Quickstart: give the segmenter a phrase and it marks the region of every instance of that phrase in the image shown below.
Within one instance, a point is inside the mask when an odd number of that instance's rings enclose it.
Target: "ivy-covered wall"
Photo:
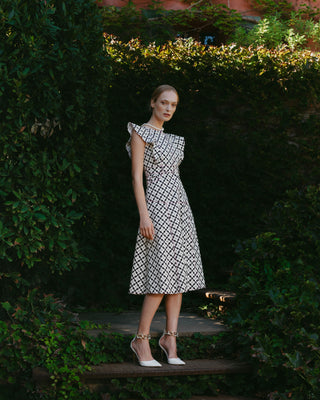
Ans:
[[[86,369],[83,358],[85,351],[83,332],[76,323],[74,316],[66,311],[62,301],[48,294],[49,286],[59,289],[65,284],[63,295],[68,294],[68,283],[64,281],[63,274],[78,267],[89,254],[88,243],[95,230],[95,212],[98,202],[97,194],[99,190],[98,163],[107,153],[106,143],[108,115],[105,105],[108,92],[101,87],[101,82],[107,84],[111,71],[103,50],[103,34],[101,16],[94,0],[2,0],[0,4],[0,296],[0,399],[94,399],[94,395],[82,391],[79,375]],[[52,378],[51,384],[44,388],[35,388],[31,370],[37,366],[47,367]]]
[[[82,0],[77,2],[47,1],[2,0],[0,9],[0,163],[0,301],[11,300],[32,287],[49,285],[53,278],[73,269],[85,259],[87,239],[94,219],[92,211],[97,204],[96,190],[97,186],[96,174],[107,128],[106,91],[101,90],[100,83],[107,82],[109,71],[107,60],[104,56],[101,17],[93,1]]]
[[[223,4],[213,4],[207,0],[202,0],[183,10],[168,9],[168,10],[163,9],[161,1],[157,6],[150,6],[144,9],[141,9],[130,3],[121,8],[113,6],[101,7],[101,13],[103,17],[103,23],[105,32],[115,35],[121,40],[127,41],[133,38],[138,38],[143,42],[147,44],[151,42],[164,43],[169,40],[174,40],[178,37],[193,37],[197,39],[205,41],[210,37],[215,45],[225,43],[241,20],[240,14]]]

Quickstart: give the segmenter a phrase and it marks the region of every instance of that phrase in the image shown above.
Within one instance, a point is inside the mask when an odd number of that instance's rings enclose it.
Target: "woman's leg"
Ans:
[[[144,299],[138,329],[138,333],[146,335],[150,334],[150,329],[151,323],[164,295],[162,294],[147,294]],[[150,348],[148,340],[137,339],[133,342],[133,346],[139,357],[140,361],[149,361],[153,359]]]
[[[174,332],[178,332],[178,322],[182,301],[182,293],[178,294],[166,295],[166,315],[167,319],[166,326],[166,331]],[[161,340],[161,345],[167,350],[169,358],[177,358],[176,340],[175,336],[164,335]]]

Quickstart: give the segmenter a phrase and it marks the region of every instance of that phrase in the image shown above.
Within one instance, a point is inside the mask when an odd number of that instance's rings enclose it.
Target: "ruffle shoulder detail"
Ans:
[[[127,142],[125,146],[129,156],[131,159],[131,139],[133,131],[137,133],[143,140],[146,144],[154,144],[156,140],[157,135],[154,130],[144,126],[140,126],[131,122],[129,122],[127,126],[128,131],[130,135],[130,137]]]
[[[171,136],[174,143],[176,147],[179,151],[184,152],[185,145],[185,141],[184,137],[176,135],[168,134]]]

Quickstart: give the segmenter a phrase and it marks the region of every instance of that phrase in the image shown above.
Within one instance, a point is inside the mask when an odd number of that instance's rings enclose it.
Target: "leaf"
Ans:
[[[81,168],[76,164],[73,164],[73,167],[76,172],[80,173],[81,172]]]
[[[63,249],[67,249],[68,246],[62,241],[58,240],[57,242],[59,246]]]
[[[14,17],[15,13],[14,7],[10,12],[8,16],[9,21],[10,20]]]
[[[63,13],[66,17],[67,14],[67,10],[66,7],[65,2],[62,2],[62,7]]]
[[[42,221],[42,222],[47,220],[47,216],[41,213],[35,213],[35,217],[40,221]]]
[[[78,219],[82,218],[83,214],[84,213],[81,213],[77,212],[73,210],[68,213],[68,217],[74,219]]]
[[[13,310],[13,308],[9,302],[7,300],[6,302],[2,302],[1,304],[4,309],[8,312],[11,312],[9,311]]]

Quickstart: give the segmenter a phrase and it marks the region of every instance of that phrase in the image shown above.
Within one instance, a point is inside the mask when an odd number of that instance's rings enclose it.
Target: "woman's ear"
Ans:
[[[153,109],[154,108],[154,104],[155,104],[154,100],[151,100],[150,104],[150,108]]]

